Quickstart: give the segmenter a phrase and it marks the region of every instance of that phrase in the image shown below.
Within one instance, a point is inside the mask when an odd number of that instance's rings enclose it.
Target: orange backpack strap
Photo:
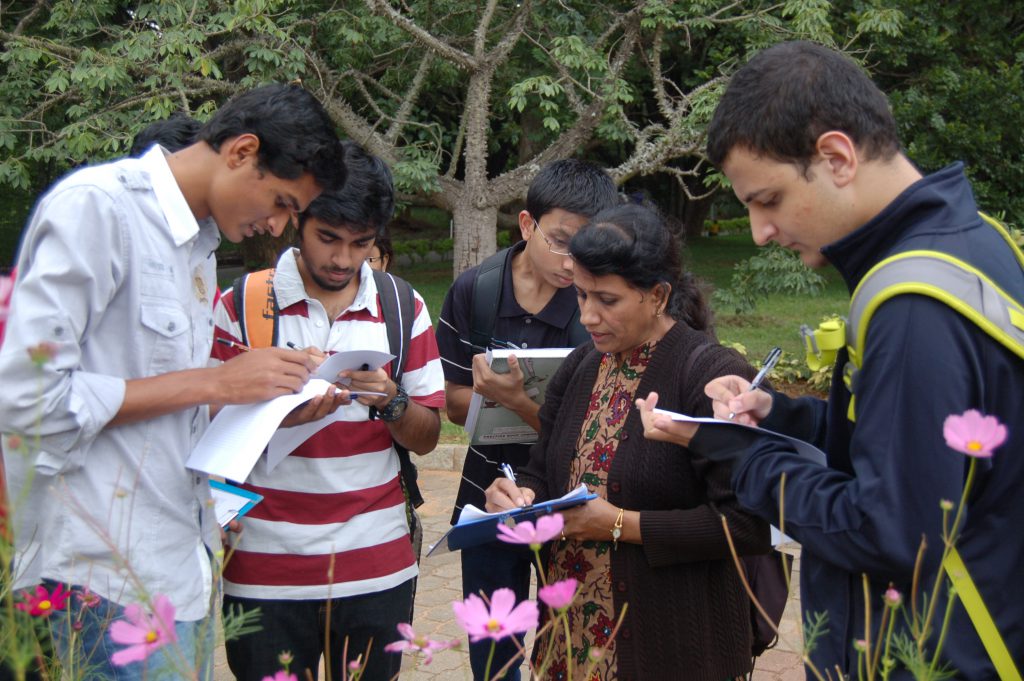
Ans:
[[[253,348],[274,347],[277,341],[277,319],[279,312],[273,287],[275,269],[271,268],[244,275],[235,280],[233,288],[235,310],[242,332],[242,342]]]

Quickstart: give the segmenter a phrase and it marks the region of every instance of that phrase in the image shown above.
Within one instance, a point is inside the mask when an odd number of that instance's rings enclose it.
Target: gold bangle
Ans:
[[[624,508],[620,508],[613,527],[610,531],[612,536],[613,546],[613,550],[617,548],[617,543],[622,534],[623,521],[624,515]]]

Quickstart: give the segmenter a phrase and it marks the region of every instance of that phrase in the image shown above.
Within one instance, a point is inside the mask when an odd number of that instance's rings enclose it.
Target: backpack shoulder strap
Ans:
[[[274,347],[278,339],[278,326],[277,322],[280,311],[274,293],[273,284],[275,269],[271,268],[243,275],[233,281],[234,308],[242,331],[242,342],[252,347]]]
[[[407,281],[384,272],[374,270],[373,274],[380,301],[383,316],[387,331],[389,346],[396,359],[392,364],[392,378],[396,383],[400,382],[406,366],[415,314],[415,300],[412,287]]]
[[[870,319],[880,305],[894,296],[907,293],[930,296],[945,303],[968,318],[1009,349],[1024,358],[1024,306],[1007,294],[981,271],[965,262],[942,252],[921,250],[906,252],[890,257],[872,268],[858,286],[853,295],[846,330],[851,361],[859,368],[863,363],[864,344]]]
[[[504,280],[504,273],[510,249],[505,249],[486,258],[478,267],[474,281],[470,314],[470,343],[480,347],[488,347],[492,338]]]
[[[387,334],[390,351],[396,358],[391,364],[392,379],[396,384],[400,384],[407,363],[415,313],[415,298],[412,286],[405,280],[387,273],[374,270],[373,275],[377,289]],[[399,458],[401,481],[413,508],[421,506],[424,502],[418,483],[418,472],[408,449],[394,441],[395,448]]]

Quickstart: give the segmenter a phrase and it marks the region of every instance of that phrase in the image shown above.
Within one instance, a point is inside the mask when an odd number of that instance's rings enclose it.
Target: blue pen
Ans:
[[[508,463],[502,463],[499,467],[506,478],[510,480],[515,483],[516,481],[516,477],[512,468]]]

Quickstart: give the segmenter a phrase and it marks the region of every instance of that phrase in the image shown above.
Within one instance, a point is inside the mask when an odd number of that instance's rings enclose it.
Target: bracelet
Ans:
[[[624,508],[620,508],[613,527],[610,531],[612,536],[613,546],[613,550],[617,548],[617,543],[622,534],[623,521],[624,515]]]

